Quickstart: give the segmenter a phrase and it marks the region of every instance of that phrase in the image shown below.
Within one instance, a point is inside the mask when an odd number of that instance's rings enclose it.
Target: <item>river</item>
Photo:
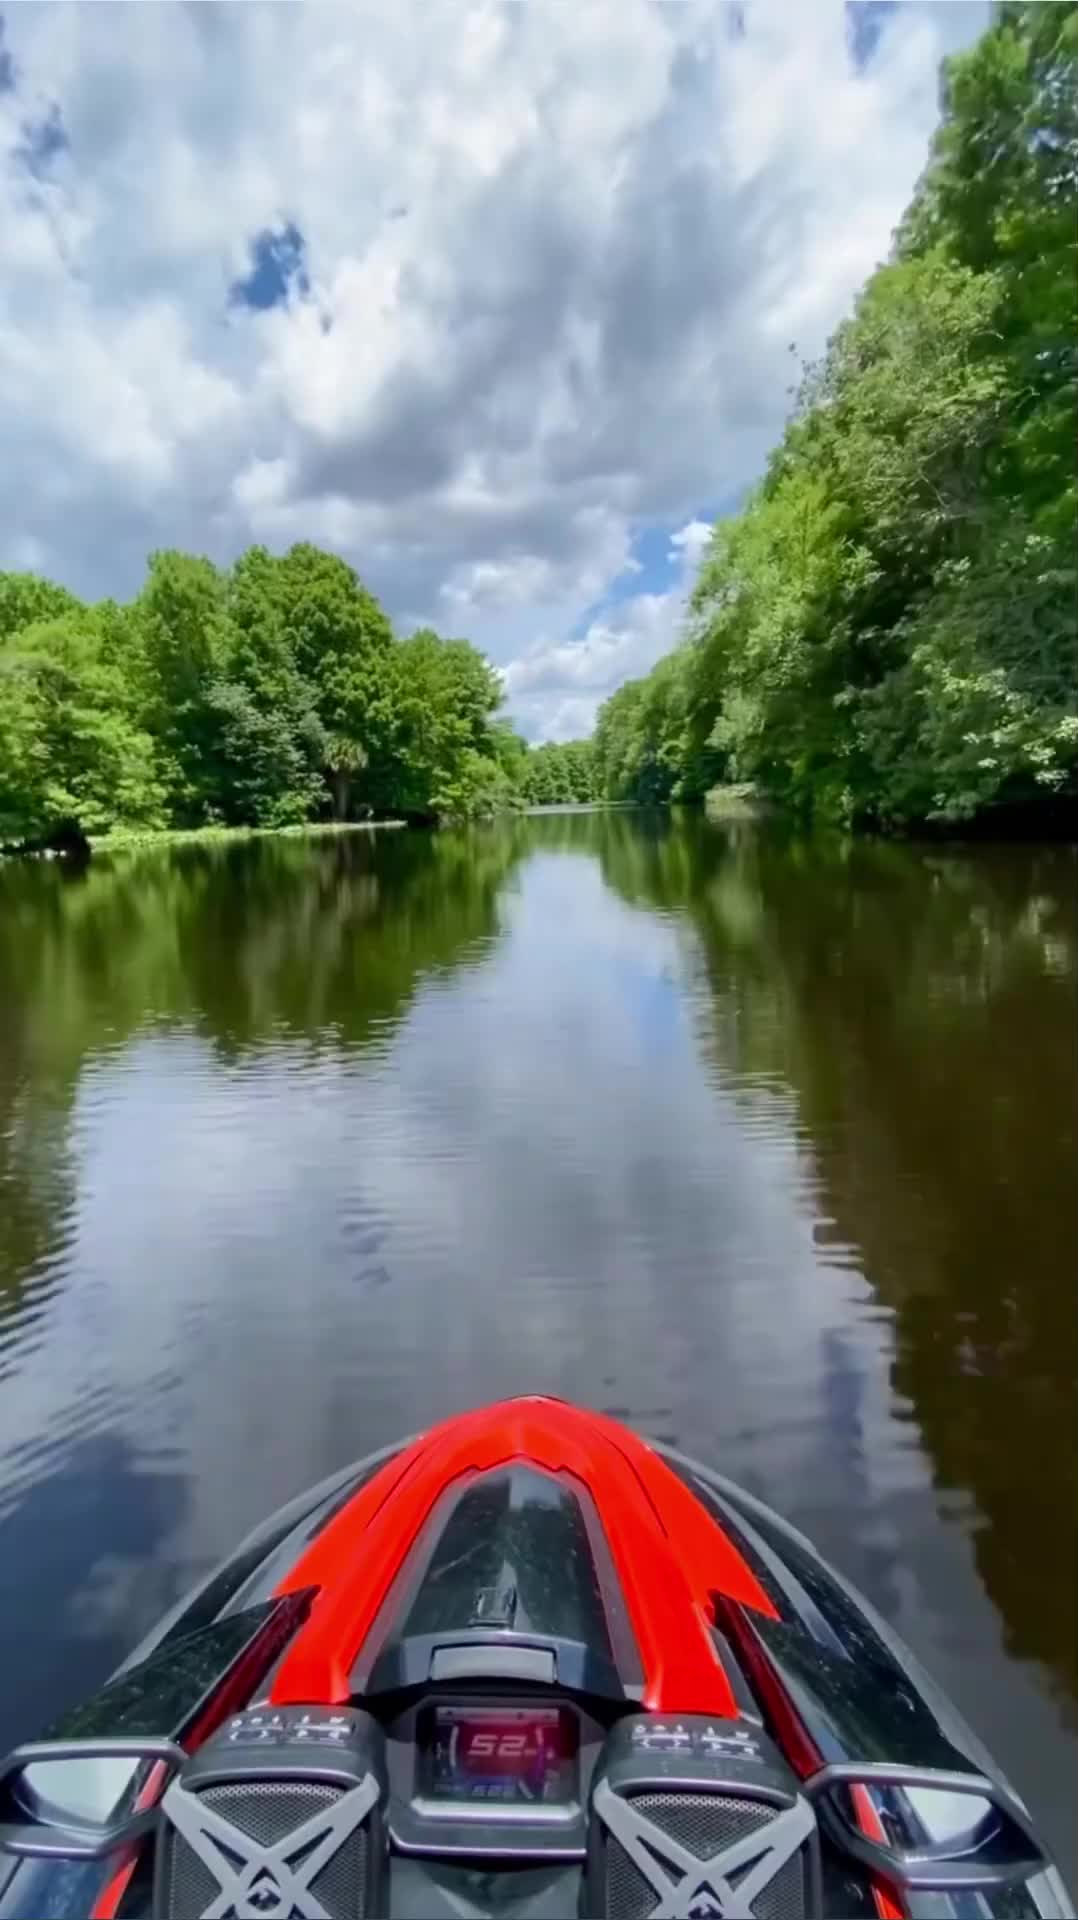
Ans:
[[[549,814],[463,834],[366,834],[182,847],[93,860],[87,871],[9,862],[0,877],[0,1743],[27,1735],[106,1674],[162,1610],[260,1516],[342,1463],[457,1408],[518,1390],[548,1390],[608,1409],[714,1463],[804,1526],[909,1639],[1013,1773],[1078,1882],[1078,1257],[1078,847],[911,845],[796,839],[773,827],[621,812]]]

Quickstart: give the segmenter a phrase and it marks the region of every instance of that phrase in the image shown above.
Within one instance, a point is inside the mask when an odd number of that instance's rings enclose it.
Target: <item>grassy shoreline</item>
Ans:
[[[755,819],[763,817],[775,811],[774,804],[760,792],[755,783],[745,782],[740,784],[718,785],[708,790],[703,801],[705,811],[711,819]]]
[[[361,822],[308,822],[276,827],[241,827],[211,826],[187,829],[159,828],[118,828],[106,834],[87,836],[93,856],[174,846],[229,844],[270,837],[308,838],[367,833],[407,828],[408,824],[403,818]],[[69,857],[62,849],[0,844],[0,860]]]
[[[259,838],[278,837],[306,838],[353,834],[405,828],[408,824],[402,818],[382,821],[348,822],[305,822],[276,827],[240,827],[210,826],[188,829],[154,829],[118,828],[105,835],[90,835],[90,844],[94,854],[172,845],[192,845],[240,842]]]

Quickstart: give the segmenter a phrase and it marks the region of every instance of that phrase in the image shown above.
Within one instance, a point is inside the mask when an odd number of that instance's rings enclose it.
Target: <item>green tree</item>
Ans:
[[[283,777],[282,792],[300,819],[324,805],[344,819],[363,795],[364,779],[377,780],[391,751],[391,656],[395,644],[387,616],[347,563],[308,544],[298,544],[278,559],[257,546],[237,561],[231,577],[230,608],[238,635],[231,675],[247,687],[260,710],[272,712],[287,732],[293,766]]]
[[[490,730],[491,750],[513,791],[525,799],[530,752],[527,741],[516,732],[509,720],[495,719]]]
[[[507,723],[496,719],[502,683],[490,664],[464,639],[444,640],[428,629],[400,643],[380,605],[343,560],[302,543],[279,558],[256,546],[225,571],[205,559],[170,550],[152,555],[145,584],[133,603],[85,609],[66,591],[30,575],[0,575],[0,770],[5,838],[35,838],[63,816],[100,833],[119,823],[288,825],[330,812],[340,821],[378,809],[428,821],[481,816],[519,804],[529,749]]]
[[[0,842],[45,841],[67,827],[87,835],[103,831],[117,818],[154,826],[163,822],[163,793],[157,774],[153,744],[130,712],[129,693],[121,670],[103,656],[100,630],[92,612],[81,608],[35,622],[11,636],[0,655]]]
[[[692,677],[695,656],[691,648],[684,645],[662,659],[645,679],[627,683],[605,702],[598,716],[594,748],[593,779],[597,793],[611,800],[630,800],[646,806],[701,796],[708,783],[707,774],[716,757],[712,751],[702,751],[712,723],[706,725],[702,744],[693,728]]]
[[[594,743],[597,788],[606,799],[617,801],[632,797],[636,764],[637,713],[641,703],[643,682],[630,680],[617,690],[601,707],[598,715]]]
[[[230,709],[217,698],[219,686],[226,678],[231,642],[226,579],[210,561],[171,550],[151,554],[147,581],[132,610],[139,637],[137,656],[143,665],[142,704],[145,724],[157,742],[171,820],[178,825],[196,825],[227,817],[221,803]]]
[[[32,573],[0,572],[0,646],[13,634],[28,626],[53,617],[78,610],[81,603],[64,588]]]
[[[432,629],[421,629],[394,649],[391,701],[394,752],[377,795],[380,802],[415,818],[467,818],[493,811],[513,798],[510,778],[499,757],[493,719],[502,698],[500,680],[488,661],[464,639],[443,640]]]
[[[1035,808],[1078,795],[1078,634],[1074,537],[1078,509],[1073,458],[1078,263],[1078,8],[1067,6],[1003,7],[990,33],[945,68],[943,122],[891,262],[874,276],[819,367],[808,370],[796,414],[744,514],[718,527],[696,589],[685,740],[716,753],[726,774],[754,780],[790,804],[849,819],[892,822],[963,818],[1001,806]],[[639,697],[636,760],[648,774],[648,698]]]
[[[589,803],[597,797],[595,748],[592,740],[581,739],[560,743],[544,743],[526,752],[519,776],[519,787],[524,798],[530,805],[559,805]]]

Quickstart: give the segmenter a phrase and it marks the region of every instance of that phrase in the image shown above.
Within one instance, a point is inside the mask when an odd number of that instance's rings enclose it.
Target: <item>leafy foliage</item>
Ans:
[[[0,843],[44,842],[64,828],[99,834],[114,826],[286,825],[330,814],[342,820],[381,811],[423,820],[476,818],[517,803],[528,748],[497,715],[501,683],[485,659],[465,640],[443,640],[429,629],[398,642],[383,610],[343,560],[304,544],[279,557],[253,547],[228,570],[175,550],[152,554],[144,587],[130,606],[84,607],[68,592],[30,575],[0,575]]]
[[[529,805],[558,805],[590,803],[597,797],[595,748],[590,740],[577,740],[563,743],[547,743],[531,749],[517,777],[522,795]]]
[[[1003,806],[1033,809],[1078,796],[1078,584],[1073,436],[1078,382],[1078,8],[1073,4],[1002,6],[989,33],[944,68],[942,127],[890,261],[874,275],[819,366],[807,370],[795,414],[760,486],[739,517],[717,525],[695,590],[692,625],[681,648],[642,681],[622,688],[601,710],[595,739],[601,792],[645,801],[693,796],[714,779],[750,780],[791,806],[839,819],[894,824],[967,818]]]
[[[460,819],[497,810],[510,796],[509,785],[492,736],[491,722],[501,699],[500,682],[487,661],[465,640],[442,641],[432,630],[422,628],[396,649],[393,661],[392,707],[394,748],[390,778],[394,803],[413,815]]]
[[[700,696],[710,670],[709,664],[685,647],[662,659],[645,679],[624,684],[600,709],[595,736],[596,785],[599,795],[616,800],[629,800],[648,805],[701,798],[723,771],[723,754],[712,737],[714,716]]]
[[[34,841],[69,825],[88,833],[105,829],[117,815],[137,824],[154,825],[162,820],[162,792],[157,776],[153,744],[138,724],[121,669],[103,656],[101,632],[92,612],[82,609],[37,620],[9,637],[0,657],[0,841]]]
[[[0,646],[13,634],[28,626],[54,616],[77,610],[79,604],[76,598],[61,587],[30,573],[0,573]]]

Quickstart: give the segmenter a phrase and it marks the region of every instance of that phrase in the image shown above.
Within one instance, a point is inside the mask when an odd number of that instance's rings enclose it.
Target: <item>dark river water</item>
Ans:
[[[907,1637],[1008,1766],[1078,1879],[1078,1083],[1078,847],[830,844],[696,818],[580,813],[537,817],[467,835],[365,834],[174,849],[94,861],[85,873],[8,862],[0,878],[0,1742],[27,1735],[106,1673],[175,1597],[262,1515],[340,1464],[453,1410],[517,1390],[549,1390],[610,1410],[716,1464],[805,1527]]]

